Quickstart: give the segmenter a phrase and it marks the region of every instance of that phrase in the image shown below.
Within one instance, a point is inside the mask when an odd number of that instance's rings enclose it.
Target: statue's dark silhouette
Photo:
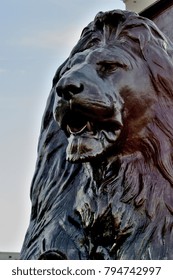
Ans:
[[[99,13],[95,18],[83,31],[79,41],[72,51],[69,57],[57,71],[53,81],[53,85],[43,118],[38,150],[38,158],[31,190],[32,210],[30,224],[25,239],[21,254],[22,259],[159,259],[173,259],[173,77],[173,45],[156,26],[153,22],[132,12],[116,10],[104,13]]]

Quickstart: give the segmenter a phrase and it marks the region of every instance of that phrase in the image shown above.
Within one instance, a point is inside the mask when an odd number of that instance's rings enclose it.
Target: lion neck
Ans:
[[[118,173],[120,162],[119,160],[120,156],[119,156],[113,155],[115,156],[108,156],[104,158],[100,158],[90,162],[85,162],[83,163],[84,169],[93,182],[97,185],[98,188],[107,178],[111,176],[115,177],[119,174]]]

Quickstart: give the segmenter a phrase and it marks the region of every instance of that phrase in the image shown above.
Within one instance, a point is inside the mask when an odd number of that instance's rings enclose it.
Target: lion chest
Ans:
[[[121,202],[121,182],[119,182],[117,186],[113,188],[111,180],[107,180],[98,185],[93,181],[91,180],[87,187],[81,187],[77,193],[75,205],[74,210],[78,215],[80,222],[80,226],[84,233],[84,238],[83,243],[87,246],[89,255],[91,259],[116,259],[119,248],[119,245],[123,243],[132,231],[132,221],[130,218],[130,213],[127,206],[125,207],[124,203]],[[124,217],[125,222],[122,225],[122,217]]]

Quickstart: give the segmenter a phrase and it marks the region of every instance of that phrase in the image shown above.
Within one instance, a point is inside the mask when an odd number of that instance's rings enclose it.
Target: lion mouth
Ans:
[[[119,131],[122,127],[122,122],[121,124],[118,120],[111,123],[95,122],[80,114],[74,114],[74,112],[71,116],[71,114],[67,117],[66,115],[66,119],[63,125],[63,128],[69,137],[71,135],[75,136],[79,136],[85,133],[94,134],[98,131],[106,129],[113,131]]]
[[[68,133],[73,135],[77,135],[81,134],[85,131],[93,132],[92,131],[93,124],[89,121],[87,121],[87,123],[83,125],[82,124],[78,124],[78,126],[74,126],[74,125],[72,126],[68,124],[67,123],[67,127],[66,128]]]
[[[68,116],[65,121],[65,129],[68,135],[74,135],[74,136],[83,134],[85,132],[90,132],[90,133],[94,132],[94,126],[93,122],[84,116],[83,116],[80,114],[74,114],[74,113],[71,115],[72,114],[68,115]]]
[[[118,145],[117,141],[121,134],[123,128],[123,124],[121,116],[121,113],[115,113],[111,118],[105,118],[95,112],[91,114],[86,113],[86,111],[82,112],[77,111],[68,109],[64,107],[63,110],[55,111],[55,115],[58,122],[61,128],[65,133],[68,139],[68,143],[66,151],[66,159],[71,162],[88,162],[100,157],[105,154],[112,146]],[[56,114],[57,112],[60,114]]]

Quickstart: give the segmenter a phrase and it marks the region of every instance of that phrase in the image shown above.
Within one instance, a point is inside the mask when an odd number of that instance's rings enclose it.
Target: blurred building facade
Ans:
[[[155,0],[123,0],[124,4],[125,3],[127,11],[128,10],[134,11],[138,13],[140,12],[154,3],[158,1]]]
[[[16,252],[0,252],[0,260],[19,260],[20,254]]]

